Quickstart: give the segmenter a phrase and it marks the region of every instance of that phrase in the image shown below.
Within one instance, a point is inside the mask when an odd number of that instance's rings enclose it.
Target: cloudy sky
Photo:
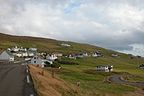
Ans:
[[[104,47],[129,53],[132,53],[136,55],[140,55],[144,56],[144,4],[144,0],[0,0],[0,32],[3,33],[18,35],[35,36],[64,40],[74,41],[88,43]]]

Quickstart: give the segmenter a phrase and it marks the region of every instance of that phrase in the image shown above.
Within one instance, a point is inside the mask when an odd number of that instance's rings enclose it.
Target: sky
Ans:
[[[144,56],[144,0],[0,0],[0,32],[3,33],[22,36],[30,36],[50,38],[60,40],[72,41],[92,44],[106,48],[116,50],[122,52],[130,53],[131,54]]]

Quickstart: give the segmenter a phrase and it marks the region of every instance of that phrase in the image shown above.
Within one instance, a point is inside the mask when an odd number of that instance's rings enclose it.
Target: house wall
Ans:
[[[0,60],[13,61],[14,61],[14,56],[10,56],[5,50],[0,56]]]
[[[31,64],[38,65],[38,66],[43,68],[45,64],[44,62],[46,62],[37,56],[34,57],[31,59]]]
[[[103,66],[104,67],[99,66],[101,67],[96,67],[96,71],[102,71],[106,72],[113,71],[113,69],[109,70],[109,69],[106,65],[105,67]]]
[[[42,64],[43,63],[42,59],[41,59],[38,57],[33,57],[31,60],[31,64]],[[35,60],[35,58],[36,58],[36,59]]]
[[[48,60],[54,61],[54,60],[58,58],[54,55],[47,55],[46,58]]]

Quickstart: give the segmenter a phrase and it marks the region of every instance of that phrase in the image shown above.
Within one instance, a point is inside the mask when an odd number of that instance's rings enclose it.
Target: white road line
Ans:
[[[29,72],[27,68],[26,72],[28,73]]]
[[[30,96],[35,96],[32,94],[30,94]]]
[[[29,75],[27,75],[27,83],[30,83]]]
[[[25,67],[28,69],[28,66]]]

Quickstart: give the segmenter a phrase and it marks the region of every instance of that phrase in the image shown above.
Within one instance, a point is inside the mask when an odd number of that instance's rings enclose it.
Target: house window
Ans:
[[[36,63],[36,61],[33,62]]]
[[[36,59],[36,57],[33,58]]]

